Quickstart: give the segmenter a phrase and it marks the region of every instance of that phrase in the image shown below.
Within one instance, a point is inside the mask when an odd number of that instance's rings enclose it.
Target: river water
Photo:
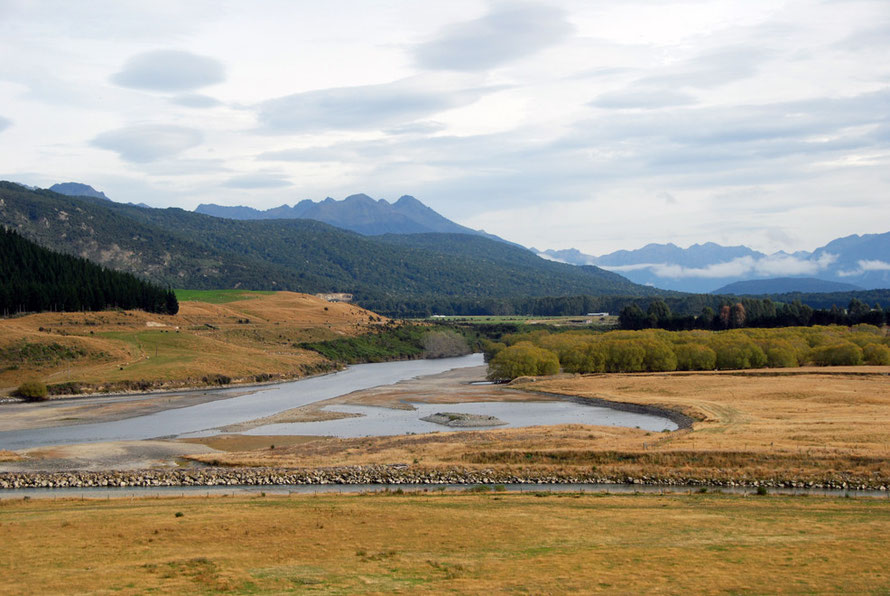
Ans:
[[[211,391],[222,398],[206,403],[108,422],[0,432],[0,449],[14,450],[34,447],[77,443],[152,439],[216,434],[219,427],[265,417],[290,409],[357,391],[417,377],[437,374],[453,369],[483,365],[482,354],[475,354],[456,358],[404,361],[355,365],[337,373],[257,388],[245,395],[243,387]],[[330,409],[359,413],[361,417],[310,423],[266,425],[247,432],[253,434],[289,434],[351,437],[461,430],[426,422],[419,419],[435,412],[448,411],[495,416],[510,426],[552,425],[566,423],[636,427],[651,431],[675,430],[678,425],[664,417],[619,411],[604,407],[589,406],[569,401],[438,404],[415,404],[416,410],[398,410],[387,408],[351,406],[335,406]]]

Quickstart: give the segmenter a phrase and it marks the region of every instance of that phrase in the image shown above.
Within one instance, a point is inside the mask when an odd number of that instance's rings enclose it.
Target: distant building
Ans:
[[[587,316],[596,317],[604,317],[609,316],[609,312],[590,312],[592,313],[587,313],[586,317]]]
[[[319,293],[314,295],[317,297],[323,299],[329,302],[351,302],[353,299],[353,295],[349,293]]]

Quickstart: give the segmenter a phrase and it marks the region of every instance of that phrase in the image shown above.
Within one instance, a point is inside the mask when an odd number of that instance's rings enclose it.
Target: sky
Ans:
[[[86,182],[118,201],[194,209],[199,203],[268,207],[360,193],[392,201],[408,193],[456,222],[538,249],[577,249],[594,256],[655,242],[743,244],[764,252],[811,250],[839,236],[890,231],[890,3],[886,0],[718,0],[679,2],[657,0],[512,2],[458,0],[440,1],[134,1],[0,0],[0,178],[43,187],[66,181]]]

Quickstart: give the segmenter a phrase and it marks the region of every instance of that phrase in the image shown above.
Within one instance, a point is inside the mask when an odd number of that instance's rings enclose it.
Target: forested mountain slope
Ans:
[[[40,246],[20,236],[17,232],[0,228],[0,314],[5,315],[21,312],[60,311],[97,311],[111,308],[136,309],[174,315],[178,310],[178,303],[173,291],[142,280],[131,274],[111,270],[84,259],[56,252]]]
[[[284,289],[311,293],[337,291],[354,293],[360,302],[395,297],[459,296],[463,298],[479,297],[625,294],[640,296],[658,292],[596,268],[579,268],[540,259],[527,250],[478,236],[445,234],[366,237],[311,220],[274,220],[240,221],[212,217],[178,209],[151,209],[86,197],[70,197],[43,190],[32,191],[12,183],[0,183],[0,223],[43,245],[178,287],[207,288]]]

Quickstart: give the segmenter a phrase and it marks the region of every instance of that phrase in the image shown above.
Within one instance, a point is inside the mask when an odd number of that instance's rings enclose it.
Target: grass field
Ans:
[[[618,316],[595,317],[586,315],[566,316],[527,316],[519,315],[499,316],[480,315],[478,316],[438,316],[422,319],[429,321],[439,321],[460,322],[474,324],[498,324],[509,323],[536,324],[558,326],[584,326],[613,327],[618,324]]]
[[[303,592],[352,594],[425,593],[724,593],[829,593],[886,594],[890,578],[885,556],[890,546],[890,504],[887,500],[765,496],[679,495],[612,496],[491,493],[487,494],[351,495],[186,498],[97,501],[0,500],[0,593],[261,593]]]
[[[254,298],[265,295],[275,295],[274,291],[223,290],[196,290],[176,289],[175,292],[177,298],[180,302],[193,301],[215,304],[221,304]]]

